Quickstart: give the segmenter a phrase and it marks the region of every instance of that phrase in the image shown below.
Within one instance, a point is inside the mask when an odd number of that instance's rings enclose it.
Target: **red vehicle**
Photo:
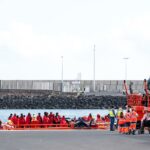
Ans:
[[[126,81],[124,81],[124,85],[126,93],[127,99],[127,105],[132,108],[134,108],[137,113],[138,113],[138,117],[137,128],[139,128],[141,123],[141,120],[143,117],[145,110],[150,110],[150,96],[148,87],[146,79],[144,81],[144,88],[145,94],[141,95],[143,94],[137,93],[132,93],[130,89],[130,93],[129,94],[127,86]]]

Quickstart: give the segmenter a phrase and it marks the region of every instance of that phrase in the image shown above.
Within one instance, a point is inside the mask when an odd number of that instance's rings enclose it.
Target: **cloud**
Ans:
[[[7,45],[10,41],[10,33],[7,31],[0,31],[0,45],[2,46],[3,45]]]
[[[77,72],[82,72],[82,77],[87,79],[92,78],[92,61],[93,57],[92,54],[93,45],[96,44],[96,62],[97,68],[96,73],[97,79],[120,79],[123,77],[124,65],[123,57],[129,57],[132,59],[128,62],[133,62],[130,66],[136,70],[145,66],[145,68],[148,68],[149,60],[145,65],[144,63],[147,56],[146,49],[150,49],[150,27],[150,20],[149,22],[150,15],[147,14],[136,17],[122,18],[121,23],[116,22],[114,25],[110,26],[108,30],[101,33],[99,32],[93,34],[91,30],[89,36],[88,32],[85,36],[80,30],[77,34],[63,31],[59,33],[55,34],[55,32],[51,33],[40,33],[33,28],[32,24],[29,24],[17,21],[13,21],[10,25],[9,29],[7,30],[0,31],[0,44],[9,48],[13,51],[31,62],[33,64],[27,63],[31,72],[31,76],[39,73],[37,68],[37,72],[34,70],[32,74],[32,67],[36,64],[42,68],[43,72],[47,69],[47,65],[44,69],[43,67],[43,61],[49,61],[44,64],[46,65],[49,64],[48,67],[53,68],[53,78],[58,77],[58,73],[61,69],[58,63],[58,61],[61,62],[60,58],[63,54],[64,58],[64,73],[66,78],[70,78],[75,77]],[[117,63],[122,60],[122,64],[119,64],[118,67],[111,67],[112,70],[108,69],[111,66],[117,66]],[[136,78],[140,78],[143,76],[138,73]],[[144,60],[140,62],[138,61],[143,56]],[[146,73],[147,69],[143,70],[143,74]],[[134,74],[130,73],[133,79]],[[38,60],[42,62],[34,62]],[[129,71],[134,71],[129,68]],[[136,60],[133,60],[135,56]],[[56,66],[59,66],[57,70]],[[117,71],[120,72],[118,75]],[[24,66],[27,64],[25,62]],[[48,73],[51,74],[51,72]]]
[[[148,52],[147,49],[149,49],[150,45],[149,42],[150,44],[150,15],[149,13],[145,13],[139,16],[135,16],[125,17],[120,20],[120,23],[117,23],[113,25],[111,29],[105,36],[105,40],[108,42],[109,48],[116,52],[119,56],[133,56],[139,55],[139,56],[143,55],[147,56],[147,54],[143,52]]]
[[[25,57],[30,59],[34,57],[48,57],[53,59],[65,54],[67,58],[71,54],[83,53],[80,51],[86,51],[87,47],[92,47],[93,44],[96,44],[96,48],[100,46],[105,47],[105,51],[115,52],[119,55],[125,56],[130,55],[136,51],[137,45],[141,44],[143,47],[143,43],[150,40],[150,30],[149,25],[150,27],[149,15],[145,16],[136,17],[132,18],[133,17],[123,19],[123,25],[117,24],[117,26],[112,26],[112,28],[106,32],[104,32],[100,35],[101,34],[94,34],[94,37],[87,37],[80,34],[76,35],[74,34],[70,34],[66,32],[62,32],[56,35],[54,34],[42,34],[37,32],[33,29],[32,24],[28,24],[21,22],[14,21],[10,25],[10,29],[7,31],[0,31],[0,44],[6,44],[10,47],[14,47],[12,48],[21,55]]]
[[[81,41],[80,37],[72,35],[68,35],[64,33],[60,33],[60,35],[53,35],[39,34],[34,32],[32,26],[33,25],[18,22],[14,22],[11,24],[10,31],[6,31],[1,32],[0,39],[3,39],[1,43],[2,44],[6,44],[10,46],[10,47],[13,46],[15,50],[16,51],[25,57],[29,58],[33,58],[34,56],[39,57],[43,57],[43,56],[47,57],[51,57],[51,56],[55,57],[59,57],[70,50],[71,51],[75,51],[81,49]]]

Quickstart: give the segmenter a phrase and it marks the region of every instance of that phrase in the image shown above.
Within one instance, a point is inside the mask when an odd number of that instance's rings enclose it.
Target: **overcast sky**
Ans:
[[[81,79],[93,79],[93,48],[95,43],[96,52],[96,80],[118,80],[125,79],[125,62],[124,57],[129,57],[127,64],[127,79],[142,79],[150,77],[150,0],[0,0],[0,79],[61,79],[61,56],[63,56],[64,68],[64,79],[79,79],[79,73],[81,73]]]

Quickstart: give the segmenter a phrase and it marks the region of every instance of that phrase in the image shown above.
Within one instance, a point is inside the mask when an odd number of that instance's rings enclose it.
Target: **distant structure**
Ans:
[[[0,80],[0,90],[45,90],[56,91],[61,92],[62,88],[62,81],[60,80]],[[81,92],[88,93],[93,92],[93,80],[63,80],[63,92]],[[121,93],[124,91],[123,82],[123,80],[96,80],[95,83],[95,91],[96,93],[103,92]],[[143,81],[141,80],[133,80],[131,81],[127,81],[127,85],[130,85],[130,87],[132,82],[132,90],[135,91],[143,93],[141,92],[144,92],[139,90],[143,89]]]

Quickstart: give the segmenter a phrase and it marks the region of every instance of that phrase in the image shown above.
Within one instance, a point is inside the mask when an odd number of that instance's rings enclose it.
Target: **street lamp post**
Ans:
[[[123,58],[125,61],[125,80],[127,80],[127,62],[129,58],[127,57]]]
[[[95,92],[95,46],[94,44],[93,55],[93,92]]]
[[[61,92],[63,92],[63,56],[61,56]]]

